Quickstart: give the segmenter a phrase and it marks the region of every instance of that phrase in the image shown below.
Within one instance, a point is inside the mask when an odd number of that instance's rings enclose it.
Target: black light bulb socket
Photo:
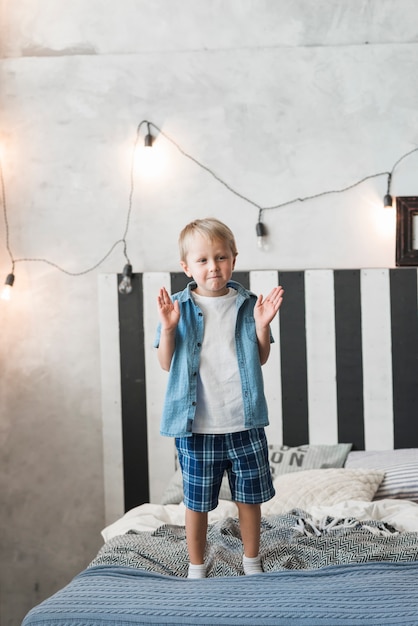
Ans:
[[[393,204],[392,197],[390,194],[386,194],[384,197],[384,208],[388,208],[392,207]]]
[[[265,225],[263,222],[258,222],[256,225],[256,233],[258,237],[262,237],[266,236],[267,232]]]
[[[145,136],[144,145],[146,147],[152,147],[154,139],[154,137],[149,133]]]
[[[130,264],[126,264],[123,269],[122,275],[130,278],[132,277],[132,265]]]
[[[13,273],[9,273],[11,274],[8,274],[5,281],[5,285],[7,285],[11,287],[13,286],[15,277]]]

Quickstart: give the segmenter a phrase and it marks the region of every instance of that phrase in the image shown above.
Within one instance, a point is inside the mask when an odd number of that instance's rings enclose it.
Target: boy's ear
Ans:
[[[238,255],[235,255],[233,259],[232,269],[234,270],[236,261],[236,256]]]
[[[184,261],[180,261],[180,264],[185,274],[190,278],[192,278],[192,275],[187,265]]]

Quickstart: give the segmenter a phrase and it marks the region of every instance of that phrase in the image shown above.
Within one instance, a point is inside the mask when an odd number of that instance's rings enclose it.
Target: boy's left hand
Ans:
[[[261,293],[258,297],[254,309],[254,318],[257,326],[261,327],[268,326],[277,313],[283,302],[284,290],[281,286],[279,286],[272,289],[272,290],[264,300]]]

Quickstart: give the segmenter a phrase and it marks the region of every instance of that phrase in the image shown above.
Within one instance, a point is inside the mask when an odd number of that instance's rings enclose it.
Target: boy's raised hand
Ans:
[[[157,298],[157,303],[158,311],[162,327],[166,330],[172,330],[177,327],[180,317],[180,310],[178,301],[172,301],[165,287],[162,287]]]
[[[257,326],[262,327],[268,326],[275,316],[283,302],[284,290],[281,286],[279,286],[272,289],[268,295],[264,300],[261,293],[258,297],[254,309],[254,318]]]

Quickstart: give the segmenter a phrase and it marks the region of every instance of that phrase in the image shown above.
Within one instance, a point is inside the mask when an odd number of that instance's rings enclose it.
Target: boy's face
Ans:
[[[197,284],[195,291],[198,295],[217,297],[228,294],[227,282],[230,280],[235,264],[235,258],[227,241],[217,239],[212,241],[196,232],[188,241],[188,250],[186,261],[181,261],[181,265],[184,271],[187,276],[194,279]]]

